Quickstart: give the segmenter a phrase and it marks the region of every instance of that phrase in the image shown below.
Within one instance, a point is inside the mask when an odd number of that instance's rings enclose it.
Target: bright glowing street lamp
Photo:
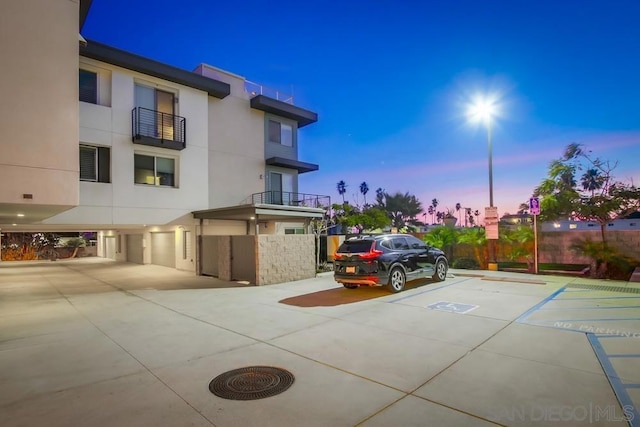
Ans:
[[[496,216],[491,218],[491,228],[495,226],[497,232],[497,212],[494,211],[493,184],[492,151],[492,124],[493,118],[496,114],[497,110],[494,101],[488,98],[479,98],[470,107],[468,112],[469,118],[475,121],[481,121],[487,126],[488,154],[489,190],[489,205],[491,214]],[[488,234],[487,237],[489,245],[489,270],[497,270],[494,240],[498,238]],[[487,216],[485,211],[485,227],[487,224]],[[487,227],[485,228],[489,231]]]
[[[481,121],[487,126],[488,138],[488,154],[489,176],[489,191],[490,207],[494,207],[493,196],[493,184],[492,161],[492,119],[496,112],[496,109],[493,101],[486,99],[478,99],[469,109],[469,116],[472,120]]]

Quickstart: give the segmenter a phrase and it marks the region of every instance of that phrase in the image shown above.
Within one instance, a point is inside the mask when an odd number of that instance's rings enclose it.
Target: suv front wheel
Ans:
[[[406,276],[404,270],[400,267],[393,267],[390,273],[388,286],[391,292],[396,293],[401,292],[404,288],[406,281]]]
[[[435,268],[435,272],[433,276],[433,280],[438,282],[443,281],[446,279],[447,269],[446,263],[441,259],[436,262]]]

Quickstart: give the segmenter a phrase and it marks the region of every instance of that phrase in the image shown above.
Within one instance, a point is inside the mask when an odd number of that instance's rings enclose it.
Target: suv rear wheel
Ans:
[[[401,267],[393,267],[390,274],[388,286],[392,293],[396,293],[401,292],[404,288],[406,281],[406,277],[405,273]]]
[[[344,283],[343,286],[347,289],[354,289],[358,288],[358,285],[352,284],[348,284]]]

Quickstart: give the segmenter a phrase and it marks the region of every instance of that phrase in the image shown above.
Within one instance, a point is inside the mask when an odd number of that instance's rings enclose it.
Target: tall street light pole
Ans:
[[[493,188],[493,180],[492,157],[492,121],[490,115],[487,119],[488,141],[488,161],[489,183],[489,195],[490,207],[494,207]]]
[[[486,124],[487,128],[488,154],[489,190],[489,208],[485,210],[485,229],[487,233],[488,247],[488,268],[491,270],[497,270],[497,266],[495,250],[495,239],[498,238],[497,233],[498,221],[497,212],[494,208],[493,185],[492,148],[492,118],[495,113],[495,108],[492,102],[487,100],[480,100],[471,106],[469,113],[472,119],[481,120]]]

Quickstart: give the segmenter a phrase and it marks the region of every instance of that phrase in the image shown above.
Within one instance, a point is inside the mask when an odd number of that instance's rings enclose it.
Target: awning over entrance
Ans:
[[[314,208],[303,206],[294,206],[267,204],[255,204],[202,210],[192,212],[194,218],[199,219],[228,220],[236,220],[251,221],[255,220],[266,221],[286,221],[317,218],[321,218],[325,215],[325,210],[320,208]]]

